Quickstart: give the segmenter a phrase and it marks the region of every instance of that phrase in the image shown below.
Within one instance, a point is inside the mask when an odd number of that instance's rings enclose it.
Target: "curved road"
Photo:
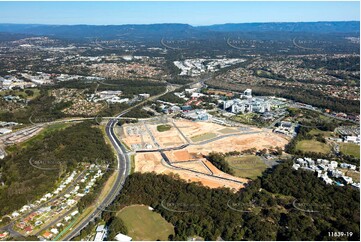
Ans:
[[[144,104],[144,103],[155,100],[169,92],[173,88],[168,86],[165,92],[161,94],[151,97],[146,100],[135,105],[125,110],[116,117],[111,117],[106,126],[106,133],[110,140],[117,153],[117,166],[118,167],[114,168],[116,173],[118,173],[116,179],[113,186],[108,193],[104,199],[95,210],[84,218],[75,227],[71,227],[65,236],[61,238],[64,241],[68,241],[79,234],[81,230],[87,226],[89,222],[93,220],[96,217],[100,215],[103,210],[113,202],[115,198],[120,192],[130,171],[130,160],[125,147],[121,143],[116,136],[114,132],[114,127],[117,123],[120,118],[134,108]],[[53,123],[58,122],[63,122],[82,121],[85,119],[94,119],[92,118],[78,118],[74,120],[62,120],[50,122],[46,122],[45,124]],[[7,226],[7,229],[17,235],[16,231],[12,231],[12,226]],[[185,84],[184,86],[190,85],[195,83]]]
[[[125,147],[121,143],[116,136],[114,132],[114,126],[116,125],[119,118],[127,113],[134,108],[139,106],[149,101],[153,101],[169,92],[169,88],[168,86],[165,92],[156,96],[151,97],[146,100],[135,105],[125,110],[117,116],[109,120],[106,126],[106,133],[110,140],[117,153],[117,166],[114,171],[118,173],[114,185],[103,201],[101,201],[99,205],[96,210],[95,210],[74,227],[70,228],[68,233],[63,237],[61,239],[66,241],[71,239],[79,234],[81,230],[87,226],[89,222],[93,220],[96,217],[100,215],[103,210],[113,202],[115,198],[120,192],[130,171],[130,160]]]
[[[96,217],[103,211],[102,208],[104,208],[111,204],[111,203],[119,193],[126,179],[129,174],[130,168],[130,161],[125,149],[115,135],[113,129],[116,123],[117,123],[117,119],[111,119],[106,126],[106,133],[110,140],[117,153],[118,163],[115,172],[118,172],[117,177],[113,187],[112,187],[110,191],[105,198],[100,204],[98,208],[90,214],[81,222],[77,224],[75,228],[71,228],[71,232],[69,232],[66,236],[61,239],[65,240],[69,240],[74,237],[77,236],[80,231],[87,226],[88,223]],[[125,114],[124,112],[117,117],[117,118]]]

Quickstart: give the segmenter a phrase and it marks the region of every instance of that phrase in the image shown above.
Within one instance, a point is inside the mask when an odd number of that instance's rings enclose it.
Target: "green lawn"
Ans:
[[[128,236],[132,237],[133,241],[139,240],[142,241],[146,240],[149,241],[163,240],[168,240],[168,236],[171,234],[174,234],[174,230],[173,225],[169,223],[159,214],[155,212],[148,209],[148,206],[140,205],[132,205],[125,208],[118,212],[117,216],[121,218],[128,230]]]
[[[132,155],[130,156],[131,160],[131,166],[130,169],[131,167],[130,174],[133,174],[135,169],[135,155]]]
[[[330,152],[331,151],[331,147],[328,145],[324,143],[314,140],[301,140],[303,141],[299,141],[296,146],[296,149],[305,152],[313,152],[326,154]]]
[[[239,114],[237,115],[232,117],[231,120],[235,120],[234,121],[246,124],[252,124],[255,122],[251,119],[254,119],[252,118],[258,114],[252,113],[247,113],[245,114]]]
[[[223,134],[237,133],[236,132],[238,131],[232,128],[225,128],[218,131]]]
[[[340,146],[340,151],[345,154],[353,156],[359,159],[360,159],[360,146],[356,144],[350,143],[341,143]]]
[[[241,157],[235,156],[226,157],[226,161],[229,165],[233,171],[235,176],[239,177],[244,178],[256,179],[257,177],[262,175],[262,173],[267,167],[260,157],[253,155],[245,155]]]
[[[172,127],[171,125],[158,125],[157,127],[157,131],[160,132],[162,132],[170,130]]]
[[[23,90],[14,90],[2,91],[0,92],[0,96],[13,95],[19,96],[21,95],[23,97],[31,100],[35,98],[40,95],[40,90],[36,88],[27,88]],[[28,96],[25,91],[28,90],[29,90],[33,92],[33,94],[32,96]]]
[[[315,135],[322,134],[324,138],[325,137],[326,139],[326,137],[330,137],[333,136],[334,133],[331,131],[324,131],[317,129],[313,129],[308,133],[311,135]]]
[[[202,134],[191,137],[191,140],[194,142],[198,142],[210,139],[216,137],[216,134],[212,133],[206,133]]]

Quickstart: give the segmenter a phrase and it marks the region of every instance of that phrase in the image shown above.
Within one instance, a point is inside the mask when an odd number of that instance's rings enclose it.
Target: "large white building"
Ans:
[[[224,110],[228,110],[231,112],[236,114],[241,113],[253,113],[251,112],[259,113],[263,113],[267,112],[271,110],[271,107],[270,102],[262,98],[250,98],[245,100],[237,99],[223,101],[223,108]]]
[[[344,142],[351,143],[360,144],[360,135],[356,136],[345,136],[344,141]]]
[[[128,236],[121,233],[120,233],[116,235],[114,239],[117,241],[132,241],[132,238]]]
[[[94,240],[95,241],[104,241],[105,238],[107,233],[107,230],[104,225],[99,225],[96,229],[96,234]]]

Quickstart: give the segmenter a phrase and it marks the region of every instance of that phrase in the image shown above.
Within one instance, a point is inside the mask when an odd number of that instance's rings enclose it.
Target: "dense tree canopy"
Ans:
[[[128,205],[135,204],[145,204],[151,206],[167,220],[175,226],[175,235],[169,238],[175,240],[184,240],[191,236],[198,235],[207,240],[214,240],[220,237],[225,240],[332,240],[336,238],[329,237],[328,231],[350,231],[354,233],[352,237],[337,239],[359,240],[359,191],[348,187],[328,186],[318,179],[314,174],[309,172],[292,170],[290,161],[287,161],[277,167],[273,171],[269,170],[265,173],[263,178],[255,180],[250,186],[235,193],[227,189],[210,189],[195,183],[187,183],[176,176],[133,173],[127,180],[123,190],[109,210],[116,211]],[[104,212],[102,217],[111,225],[115,213]],[[316,212],[307,212],[311,206]]]
[[[0,189],[0,203],[2,206],[0,210],[1,215],[11,212],[21,207],[29,202],[42,196],[53,189],[55,182],[62,178],[67,172],[73,170],[79,163],[84,162],[92,163],[97,159],[110,161],[114,159],[113,153],[110,147],[106,144],[100,129],[96,127],[90,122],[84,122],[51,132],[46,132],[41,139],[35,139],[26,146],[18,145],[15,150],[1,162],[2,176],[5,186]],[[41,168],[55,168],[53,169],[38,169]]]

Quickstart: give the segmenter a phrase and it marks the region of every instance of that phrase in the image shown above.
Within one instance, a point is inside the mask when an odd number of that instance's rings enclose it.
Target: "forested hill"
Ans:
[[[207,240],[216,240],[220,238],[224,240],[335,240],[328,232],[335,231],[346,231],[353,232],[352,236],[337,239],[359,240],[360,194],[358,190],[345,187],[329,186],[325,184],[312,173],[305,171],[296,171],[291,168],[292,162],[288,161],[276,167],[274,171],[267,174],[261,179],[257,179],[248,187],[235,194],[227,189],[210,189],[194,183],[190,184],[174,176],[133,173],[127,180],[122,192],[112,206],[106,210],[111,211],[118,211],[125,206],[133,204],[145,204],[151,206],[167,220],[175,226],[175,235],[168,238],[174,240],[186,240],[191,236],[200,236]],[[104,212],[103,217],[111,227],[115,212]]]
[[[12,152],[0,163],[0,168],[2,171],[2,181],[6,184],[0,191],[0,201],[1,207],[0,212],[0,216],[18,209],[28,202],[38,199],[48,192],[52,191],[54,184],[65,176],[67,172],[71,171],[82,162],[93,163],[97,160],[105,160],[109,161],[115,158],[109,145],[105,143],[102,131],[90,122],[85,122],[68,126],[70,125],[57,124],[25,143],[11,147]],[[39,165],[31,165],[36,163],[40,161]]]

